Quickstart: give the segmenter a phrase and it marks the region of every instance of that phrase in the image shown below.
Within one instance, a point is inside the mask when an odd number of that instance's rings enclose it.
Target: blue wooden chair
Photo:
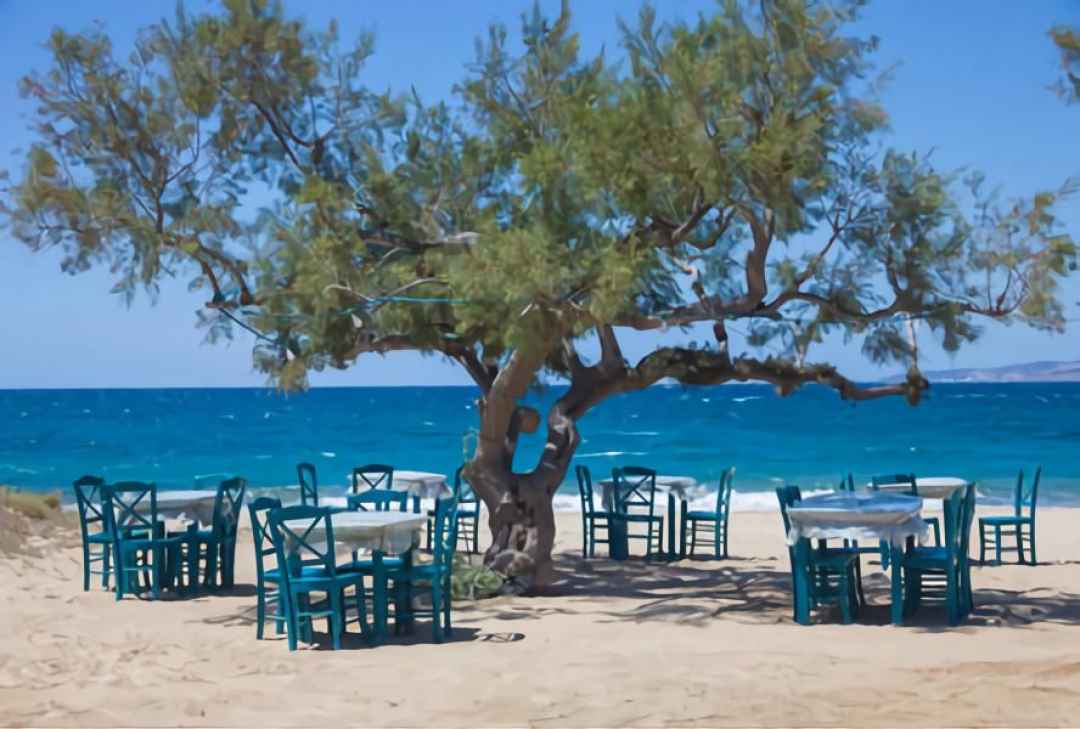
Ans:
[[[911,495],[919,496],[915,474],[892,474],[888,475],[875,476],[871,477],[871,486],[874,491],[879,490],[882,485],[905,485]],[[923,521],[931,527],[934,534],[934,546],[942,546],[940,520],[936,517],[923,517]],[[887,568],[887,559],[884,564]]]
[[[103,509],[102,489],[105,484],[104,479],[86,474],[73,483],[79,515],[83,557],[83,591],[89,591],[91,574],[100,574],[102,579],[102,587],[108,589],[109,581],[113,537],[106,527],[106,519]],[[92,565],[101,562],[101,569],[95,569]]]
[[[794,619],[801,624],[809,624],[809,611],[821,604],[836,604],[840,609],[843,624],[850,624],[858,607],[858,598],[856,593],[854,565],[858,558],[858,554],[845,549],[828,549],[821,539],[815,549],[807,538],[800,538],[794,546],[789,546],[789,557],[792,571],[793,603]],[[791,527],[788,508],[801,500],[801,490],[796,486],[789,485],[776,489],[786,539]]]
[[[369,638],[362,575],[354,572],[338,572],[335,559],[332,517],[332,509],[303,505],[272,509],[269,513],[269,525],[279,567],[281,592],[287,602],[285,610],[289,650],[296,650],[301,633],[307,642],[312,642],[311,624],[314,619],[326,619],[333,649],[339,649],[347,625],[346,590],[351,587],[362,635]],[[321,525],[321,533],[316,540],[311,534]],[[312,600],[313,594],[322,594],[322,599]]]
[[[435,519],[435,532],[432,561],[424,564],[413,564],[410,559],[404,567],[390,572],[395,598],[395,624],[409,629],[416,617],[431,617],[434,642],[442,642],[445,636],[452,633],[451,617],[452,601],[451,583],[453,562],[458,540],[458,503],[455,496],[436,500]],[[429,591],[430,607],[417,607],[414,602],[416,590],[422,586]]]
[[[1035,518],[1038,490],[1042,470],[1041,466],[1036,469],[1033,481],[1028,489],[1024,489],[1024,472],[1019,472],[1014,492],[1014,515],[979,517],[980,553],[980,565],[985,564],[985,554],[988,543],[988,532],[993,534],[993,544],[995,552],[995,563],[1000,565],[1002,552],[1017,552],[1019,563],[1033,565],[1037,564],[1035,542]],[[1004,547],[1002,536],[1014,536],[1016,548]],[[1024,546],[1025,538],[1029,546],[1030,562],[1026,562]]]
[[[220,482],[216,493],[211,528],[207,530],[192,530],[189,537],[195,549],[194,562],[202,565],[202,583],[205,587],[230,589],[234,584],[234,573],[236,538],[239,519],[243,506],[247,483],[244,478],[235,477]]]
[[[157,505],[157,489],[155,483],[121,482],[102,487],[107,529],[112,534],[116,577],[115,592],[116,600],[121,600],[126,593],[138,594],[148,588],[154,600],[160,597],[162,589],[172,587],[185,536],[165,536],[164,523],[158,520]]]
[[[257,610],[257,640],[263,638],[268,606],[274,609],[270,616],[275,623],[277,634],[284,631],[287,619],[285,612],[287,601],[282,599],[280,570],[277,566],[269,567],[266,559],[275,556],[276,552],[269,527],[269,511],[281,508],[281,499],[269,497],[259,497],[249,503],[248,507],[255,553]]]
[[[949,623],[955,626],[971,612],[973,605],[968,554],[968,543],[975,506],[975,485],[970,483],[965,489],[954,491],[945,502],[945,545],[940,547],[920,546],[909,548],[903,557],[905,614],[913,613],[926,597],[944,599]],[[930,584],[928,578],[941,578]]]
[[[455,473],[454,492],[458,504],[457,513],[457,537],[464,546],[466,553],[479,554],[479,549],[478,539],[481,505],[480,500],[466,479],[462,476],[462,470],[460,466]]]
[[[581,503],[583,538],[582,554],[584,558],[595,557],[595,545],[600,544],[610,545],[609,520],[614,512],[604,509],[597,509],[595,505],[593,485],[590,471],[586,465],[576,465],[575,470]],[[597,530],[603,530],[603,538],[597,538]]]
[[[378,489],[389,490],[393,489],[393,474],[394,470],[392,466],[381,464],[369,464],[364,466],[360,466],[352,468],[350,487],[353,494],[359,493],[363,490],[372,489]]]
[[[663,539],[664,517],[655,513],[656,472],[648,468],[633,466],[620,467],[612,470],[614,491],[611,521],[618,520],[627,523],[627,539],[645,540],[646,546],[646,559],[652,555],[654,544],[658,555],[663,553]],[[634,534],[629,532],[629,524],[646,524],[645,534]]]
[[[396,505],[397,511],[404,512],[408,511],[409,493],[402,491],[393,491],[385,489],[373,489],[369,491],[347,495],[347,509],[354,511],[374,511],[378,512],[389,511]]]
[[[315,466],[310,463],[305,462],[297,464],[297,476],[300,489],[300,497],[302,505],[307,505],[318,506],[318,484]]]
[[[730,511],[730,502],[735,468],[728,468],[723,472],[718,487],[715,508],[711,511],[688,511],[683,514],[680,531],[681,553],[686,554],[687,527],[690,528],[689,556],[693,556],[699,531],[703,531],[705,535],[702,543],[706,546],[711,543],[714,549],[714,557],[723,559],[728,557],[728,526]]]
[[[454,496],[458,501],[458,537],[460,542],[464,542],[467,551],[471,553],[479,553],[478,544],[479,520],[481,505],[479,499],[463,474],[463,466],[459,466],[455,471],[452,490]],[[427,511],[426,551],[431,552],[435,531],[435,522],[436,512],[433,508]]]

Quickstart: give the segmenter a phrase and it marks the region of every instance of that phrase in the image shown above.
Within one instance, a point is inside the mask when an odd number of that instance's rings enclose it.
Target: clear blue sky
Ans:
[[[890,144],[903,149],[931,150],[938,167],[975,166],[1007,194],[1022,194],[1052,186],[1080,171],[1080,106],[1066,107],[1046,88],[1057,76],[1056,55],[1045,33],[1055,23],[1080,24],[1080,0],[1009,1],[1005,0],[876,0],[867,11],[860,30],[881,36],[880,66],[901,63],[884,98],[894,126]],[[33,255],[0,232],[0,388],[23,387],[210,386],[263,384],[263,377],[250,370],[250,337],[241,336],[231,345],[204,346],[193,320],[202,298],[186,293],[184,280],[165,285],[156,307],[141,296],[130,310],[110,293],[108,272],[94,271],[73,277],[60,273],[56,254]],[[286,3],[318,24],[336,16],[347,39],[364,28],[376,31],[376,54],[368,66],[368,85],[404,89],[412,83],[426,100],[441,98],[464,74],[464,64],[472,59],[474,38],[493,20],[516,28],[520,12],[529,6],[529,0],[397,0],[393,2],[322,0],[317,3]],[[173,12],[175,0],[97,0],[93,2],[0,0],[0,141],[0,169],[15,166],[14,148],[25,145],[27,105],[17,97],[16,80],[31,68],[44,68],[48,60],[41,45],[54,25],[80,31],[99,19],[121,49],[139,28]],[[993,326],[979,343],[953,358],[930,349],[923,367],[986,366],[1039,359],[1080,359],[1080,324],[1072,324],[1066,336],[1052,336],[1017,327]],[[467,384],[466,375],[436,358],[405,353],[364,359],[348,371],[313,374],[313,385]],[[616,49],[615,17],[634,17],[639,4],[632,0],[576,0],[575,16],[586,50]],[[862,360],[857,346],[836,341],[819,348],[815,359],[833,359],[851,376],[866,378],[881,374]],[[665,17],[690,17],[713,4],[702,0],[663,0],[657,4]],[[633,335],[625,344],[629,357],[642,354],[657,341],[654,335]],[[1065,214],[1074,237],[1080,239],[1080,199]],[[1070,314],[1080,317],[1080,281],[1069,282]],[[559,0],[545,0],[542,5],[555,13]]]

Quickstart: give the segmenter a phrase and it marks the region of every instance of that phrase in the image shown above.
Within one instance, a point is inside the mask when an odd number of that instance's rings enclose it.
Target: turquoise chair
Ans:
[[[453,482],[452,492],[459,504],[458,515],[458,534],[459,540],[465,543],[466,550],[472,553],[479,553],[478,545],[479,519],[481,505],[479,499],[463,474],[463,465],[456,469]],[[436,510],[427,510],[427,518],[426,551],[431,552],[433,543],[435,524]]]
[[[891,475],[872,476],[871,481],[872,489],[876,491],[883,485],[897,485],[902,484],[908,486],[909,492],[912,495],[918,496],[917,480],[914,474],[897,474]],[[923,517],[923,521],[933,529],[935,546],[942,546],[941,529],[938,517]],[[884,566],[888,567],[887,558],[884,562]]]
[[[710,541],[714,549],[714,557],[723,559],[728,557],[728,526],[730,511],[730,502],[735,468],[729,468],[723,472],[718,487],[715,507],[714,511],[687,511],[682,516],[680,532],[681,553],[686,555],[687,528],[690,528],[689,556],[693,556],[699,531],[704,531],[707,538],[702,542],[707,545]]]
[[[281,581],[280,570],[276,567],[267,567],[266,559],[276,554],[269,526],[269,512],[282,506],[280,499],[269,497],[259,497],[249,503],[248,507],[255,554],[257,611],[257,640],[263,638],[268,606],[275,609],[270,616],[275,623],[276,630],[279,634],[284,631],[287,618],[285,614],[286,601],[282,600],[280,589]]]
[[[469,483],[463,478],[460,466],[455,474],[454,493],[458,504],[457,513],[457,534],[459,541],[464,543],[465,551],[472,554],[479,554],[479,545],[478,540],[481,504],[479,499]]]
[[[970,565],[967,553],[975,507],[975,485],[970,483],[965,489],[954,491],[945,502],[945,545],[940,547],[918,546],[909,548],[903,557],[904,585],[904,613],[910,614],[916,611],[925,597],[936,597],[944,600],[949,622],[953,625],[959,624],[973,609],[973,599],[970,577]],[[941,578],[930,583],[928,578]]]
[[[369,464],[364,466],[360,466],[352,468],[350,488],[353,495],[367,489],[378,489],[391,490],[393,486],[393,474],[394,470],[392,466],[381,464]]]
[[[91,574],[100,574],[102,578],[102,587],[108,589],[113,538],[111,533],[106,529],[106,519],[103,509],[102,489],[105,484],[104,479],[86,474],[73,483],[78,508],[83,556],[83,591],[89,591]],[[101,562],[101,569],[93,569],[92,564]]]
[[[315,619],[326,619],[333,649],[340,649],[347,622],[345,591],[351,586],[361,634],[370,640],[370,633],[367,623],[362,574],[351,572],[339,573],[335,561],[332,510],[308,505],[298,505],[270,510],[268,520],[279,567],[280,590],[286,602],[285,609],[289,651],[296,650],[301,632],[307,642],[312,643],[311,621]],[[321,525],[323,532],[316,538],[312,538],[312,532]],[[322,599],[312,600],[312,594],[322,594]]]
[[[654,525],[656,530],[655,548],[658,554],[663,554],[663,538],[664,516],[655,513],[656,472],[648,468],[633,466],[612,469],[612,475],[614,483],[613,513],[611,520],[618,520],[627,524],[627,539],[645,540],[646,544],[646,559],[652,555],[654,543]],[[646,524],[646,534],[629,534],[629,524]]]
[[[809,539],[801,538],[788,549],[792,572],[793,608],[795,621],[806,626],[810,623],[810,611],[821,604],[834,604],[839,606],[843,624],[850,624],[858,608],[858,598],[856,593],[854,564],[858,559],[858,554],[848,550],[827,548],[823,540],[819,540],[818,547],[814,549]],[[791,528],[788,507],[801,501],[801,490],[796,486],[789,485],[776,489],[786,539]]]
[[[297,475],[300,491],[301,505],[307,505],[318,506],[318,484],[315,466],[310,463],[304,462],[297,465]]]
[[[582,552],[583,558],[590,558],[595,557],[595,548],[596,544],[610,545],[610,535],[609,521],[614,513],[608,510],[595,508],[594,493],[591,474],[587,466],[577,465],[575,469],[581,503],[583,540]],[[605,538],[597,538],[597,529],[603,529]]]
[[[1025,490],[1023,469],[1019,473],[1014,492],[1014,515],[1009,515],[984,517],[979,517],[980,553],[980,565],[985,564],[985,552],[989,541],[986,533],[992,533],[995,553],[995,563],[1001,565],[1001,552],[1017,552],[1019,563],[1033,565],[1037,564],[1035,542],[1035,515],[1038,491],[1042,468],[1039,466],[1036,471],[1030,488]],[[1012,548],[1003,547],[1002,536],[1014,536],[1016,547]],[[1029,545],[1030,562],[1025,561],[1024,541],[1025,537]],[[1025,536],[1025,526],[1028,532]]]
[[[347,496],[347,509],[354,511],[374,511],[379,512],[390,511],[393,506],[397,505],[397,511],[408,512],[408,505],[409,493],[402,491],[393,491],[385,489],[373,489],[368,491]]]
[[[211,528],[207,530],[191,530],[189,538],[195,549],[194,561],[197,565],[202,564],[203,585],[207,587],[229,589],[234,586],[234,573],[236,538],[240,514],[243,507],[247,484],[246,479],[235,477],[223,481],[217,486]]]
[[[452,578],[452,567],[458,539],[458,502],[455,496],[436,501],[435,530],[432,561],[424,564],[413,564],[410,559],[403,568],[390,571],[395,598],[395,625],[410,629],[416,617],[430,617],[434,641],[440,643],[452,630],[451,620],[452,598],[451,584]],[[415,593],[420,586],[429,592],[430,607],[417,607],[414,603]]]
[[[102,487],[107,531],[112,535],[116,577],[115,592],[116,600],[121,600],[126,593],[139,594],[148,588],[154,600],[159,598],[163,589],[172,587],[185,536],[165,536],[164,524],[157,517],[157,487],[153,483],[121,482]],[[139,578],[132,584],[132,577],[142,578],[143,584],[139,586]]]

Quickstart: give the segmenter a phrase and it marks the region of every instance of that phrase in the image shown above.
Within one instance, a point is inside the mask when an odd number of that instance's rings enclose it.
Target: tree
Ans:
[[[493,542],[485,562],[526,587],[552,579],[553,499],[579,442],[578,421],[603,400],[668,379],[687,385],[761,381],[785,395],[810,382],[824,385],[850,401],[900,395],[915,405],[928,384],[918,370],[918,327],[953,350],[977,338],[979,317],[1062,329],[1057,283],[1075,263],[1076,246],[1060,229],[1052,208],[1068,189],[1045,192],[1000,207],[977,176],[937,173],[924,155],[877,150],[888,119],[874,99],[869,57],[877,42],[844,35],[860,3],[777,0],[726,2],[696,22],[664,24],[645,6],[634,25],[621,24],[623,57],[583,57],[567,5],[555,19],[534,10],[523,17],[520,53],[501,26],[489,29],[453,107],[369,91],[361,82],[370,37],[342,51],[335,25],[317,33],[264,0],[225,0],[221,13],[178,17],[143,31],[129,60],[117,60],[103,31],[52,34],[53,67],[25,78],[21,88],[39,107],[25,169],[8,190],[4,210],[13,236],[36,250],[60,246],[69,272],[107,264],[126,295],[192,268],[191,287],[209,292],[200,320],[213,341],[242,327],[256,333],[255,364],[284,388],[303,387],[308,371],[348,366],[363,355],[409,349],[443,356],[461,365],[478,385],[479,438],[465,473],[489,510]],[[900,384],[861,386],[808,354],[827,336],[844,336],[876,363],[903,362],[909,374]],[[569,383],[546,415],[522,404],[529,387],[554,376]],[[618,337],[628,329],[654,331],[663,344],[636,362],[626,361]],[[543,426],[547,441],[537,464],[515,470],[517,440]],[[703,327],[712,331],[706,344],[678,344]],[[744,341],[728,339],[732,321],[749,328]],[[580,354],[587,339],[599,344],[595,362]]]
[[[1080,30],[1063,25],[1059,25],[1052,29],[1050,33],[1052,40],[1060,52],[1063,75],[1056,87],[1059,94],[1070,103],[1074,103],[1080,100]]]

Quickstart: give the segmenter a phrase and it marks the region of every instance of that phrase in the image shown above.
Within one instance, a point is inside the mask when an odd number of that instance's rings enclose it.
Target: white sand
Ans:
[[[118,604],[103,590],[82,593],[79,549],[57,547],[50,558],[0,558],[0,724],[51,726],[641,726],[674,725],[1048,726],[1080,724],[1080,510],[1044,509],[1039,515],[1039,565],[974,569],[977,610],[969,623],[956,629],[946,626],[942,609],[926,608],[910,627],[888,626],[887,579],[878,566],[863,565],[871,605],[855,625],[843,626],[828,614],[825,623],[806,628],[791,622],[788,562],[777,513],[736,513],[733,517],[730,561],[685,560],[674,564],[580,560],[580,520],[576,514],[560,514],[559,564],[565,578],[551,596],[499,599],[456,606],[454,641],[433,645],[427,623],[420,623],[414,636],[372,649],[352,635],[343,650],[311,649],[290,653],[283,638],[255,640],[251,537],[243,531],[238,549],[238,588],[234,594],[155,602],[129,598]]]

